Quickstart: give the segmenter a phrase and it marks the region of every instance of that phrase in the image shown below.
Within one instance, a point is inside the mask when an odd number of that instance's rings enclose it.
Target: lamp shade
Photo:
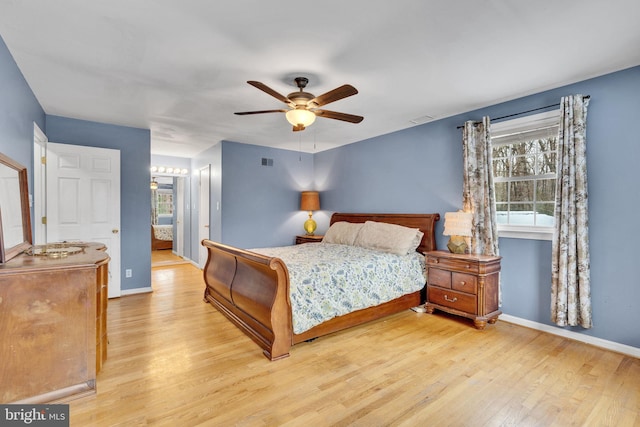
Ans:
[[[465,212],[460,211],[456,212],[449,212],[445,213],[445,222],[443,235],[448,236],[471,236],[472,226],[472,214]]]
[[[300,206],[300,210],[309,211],[320,210],[319,193],[316,191],[303,191],[301,193]]]
[[[305,128],[315,122],[316,116],[313,112],[305,109],[294,109],[286,112],[286,118],[291,125],[296,126],[301,125]]]

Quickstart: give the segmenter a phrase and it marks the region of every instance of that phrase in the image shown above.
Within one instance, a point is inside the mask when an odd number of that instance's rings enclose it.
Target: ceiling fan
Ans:
[[[364,117],[355,115],[320,109],[319,107],[359,93],[353,86],[346,84],[321,95],[316,97],[315,95],[304,91],[304,89],[308,83],[308,79],[304,77],[297,77],[294,79],[299,91],[290,93],[286,97],[258,81],[248,81],[249,84],[263,91],[289,106],[290,110],[284,109],[255,111],[243,112],[236,112],[235,115],[245,115],[269,113],[286,113],[286,118],[293,126],[294,132],[303,130],[314,122],[316,117],[321,117],[355,123],[360,123]]]

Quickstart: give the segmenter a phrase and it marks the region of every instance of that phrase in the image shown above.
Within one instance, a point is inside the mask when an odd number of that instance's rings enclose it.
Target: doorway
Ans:
[[[164,236],[172,240],[165,245],[152,244],[151,259],[151,268],[162,266],[186,263],[188,262],[184,257],[185,216],[186,204],[185,190],[189,187],[185,183],[188,177],[156,173],[151,177],[157,188],[151,190],[152,225],[154,229],[162,227]],[[170,230],[170,237],[166,236]]]

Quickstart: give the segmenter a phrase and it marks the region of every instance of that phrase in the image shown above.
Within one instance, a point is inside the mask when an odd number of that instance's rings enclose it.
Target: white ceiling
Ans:
[[[321,1],[249,0],[0,0],[0,33],[29,84],[47,114],[150,129],[152,154],[191,157],[222,140],[315,152],[414,126],[413,120],[428,116],[441,118],[640,64],[640,0],[325,0]],[[357,88],[360,93],[322,108],[365,116],[360,125],[320,118],[304,132],[293,133],[283,114],[236,116],[232,112],[287,108],[274,98],[245,83],[255,79],[285,95],[295,90],[293,78],[299,75],[309,77],[308,92],[319,95],[348,82]]]

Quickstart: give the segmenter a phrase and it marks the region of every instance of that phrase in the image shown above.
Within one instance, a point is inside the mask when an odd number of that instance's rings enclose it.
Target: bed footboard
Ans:
[[[289,282],[288,271],[284,263],[278,258],[273,258],[203,239],[202,244],[208,251],[208,259],[204,269],[204,278],[206,285],[203,299],[214,306],[260,346],[268,359],[275,360],[288,357],[292,341],[291,310],[289,299]]]

